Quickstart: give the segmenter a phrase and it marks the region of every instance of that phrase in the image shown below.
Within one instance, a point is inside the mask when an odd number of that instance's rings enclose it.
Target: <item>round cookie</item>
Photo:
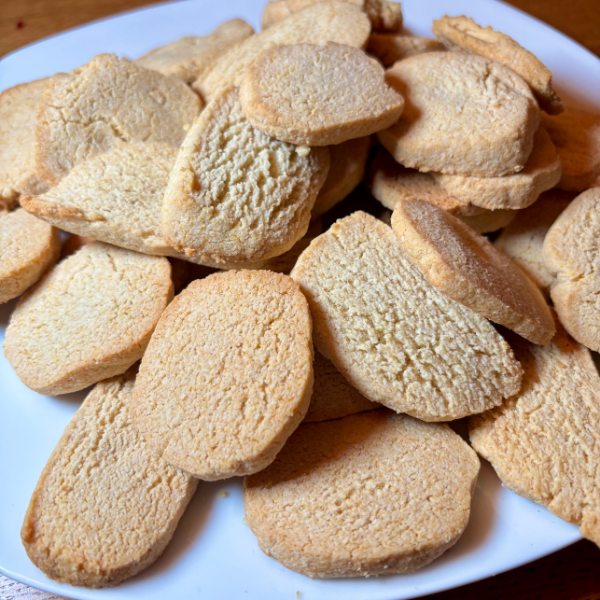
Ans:
[[[435,51],[445,50],[445,47],[438,40],[427,38],[423,38],[391,33],[372,33],[368,40],[366,52],[375,56],[385,67],[391,66],[398,61],[419,54]]]
[[[203,480],[215,480],[256,472],[270,464],[289,436],[303,419],[308,408],[313,385],[311,318],[306,300],[293,280],[286,276],[268,271],[232,271],[212,275],[193,282],[171,303],[158,324],[140,367],[131,408],[133,422],[155,452],[168,462]]]
[[[269,468],[245,479],[243,499],[246,521],[256,537],[261,550],[287,567],[312,578],[362,577],[413,572],[434,560],[457,541],[468,523],[472,496],[479,468],[477,456],[465,442],[446,425],[425,423],[404,415],[393,414],[389,411],[376,411],[333,421],[301,425]]]
[[[484,237],[476,233],[455,217],[427,202],[414,199],[397,202],[392,218],[392,227],[403,249],[435,287],[454,300],[468,307],[479,314],[516,332],[536,344],[548,344],[555,333],[554,319],[548,306],[537,288],[512,261],[500,252]]]
[[[403,98],[385,83],[383,68],[360,49],[333,43],[322,46],[313,44],[299,44],[274,47],[261,53],[247,71],[240,92],[240,101],[245,115],[254,127],[279,140],[299,145],[320,146],[339,144],[350,139],[364,137],[388,127],[399,119],[404,103]]]

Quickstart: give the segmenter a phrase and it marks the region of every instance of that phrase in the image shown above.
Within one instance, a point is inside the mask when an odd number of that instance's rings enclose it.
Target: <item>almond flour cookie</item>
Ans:
[[[470,440],[475,450],[490,462],[505,486],[518,494],[546,507],[560,518],[579,525],[583,536],[600,546],[600,488],[598,477],[600,458],[598,435],[600,428],[600,380],[589,351],[572,340],[559,326],[556,336],[549,345],[542,347],[531,345],[521,339],[511,337],[512,346],[524,369],[523,388],[518,394],[508,399],[503,405],[470,420]]]
[[[450,174],[488,177],[512,174],[523,170],[533,147],[533,137],[539,123],[540,110],[528,86],[517,74],[502,65],[478,56],[459,52],[433,52],[414,56],[398,62],[386,72],[386,81],[405,98],[405,108],[398,123],[378,134],[380,141],[399,163],[407,167]]]
[[[515,210],[500,209],[496,210],[488,210],[482,209],[483,212],[474,215],[464,216],[457,214],[457,218],[467,225],[476,232],[481,234],[500,230],[510,224],[515,218],[519,211]]]
[[[42,178],[51,185],[55,185],[77,164],[126,143],[138,141],[165,143],[177,149],[185,137],[185,128],[190,126],[202,108],[202,102],[184,82],[141,67],[115,55],[101,54],[85,65],[69,74],[60,73],[51,78],[40,99],[37,110],[36,151],[37,168]]]
[[[323,44],[331,42],[362,48],[366,43],[371,28],[369,20],[360,7],[348,2],[336,0],[312,4],[282,20],[264,31],[249,38],[222,56],[206,74],[195,82],[193,86],[206,100],[219,95],[231,86],[241,86],[247,69],[251,66],[260,53],[275,46],[304,43],[313,44]]]
[[[426,423],[387,411],[375,411],[334,421],[301,425],[271,465],[263,471],[245,479],[244,507],[247,523],[257,538],[260,549],[287,567],[312,578],[362,577],[413,572],[431,562],[456,542],[468,523],[472,496],[479,468],[479,460],[471,448],[446,425]]]
[[[140,572],[158,559],[171,539],[178,523],[197,486],[196,480],[153,454],[132,425],[129,416],[129,407],[135,376],[133,369],[125,374],[99,383],[88,396],[65,430],[43,471],[30,501],[21,532],[22,541],[32,562],[49,577],[57,581],[77,586],[96,588],[116,585]]]
[[[179,153],[165,194],[162,215],[162,228],[168,243],[178,250],[204,261],[251,263],[282,254],[293,246],[306,232],[310,220],[311,210],[329,169],[329,155],[326,149],[316,148],[306,152],[296,146],[275,140],[252,127],[242,112],[237,88],[231,88],[212,101],[192,127]]]
[[[391,66],[396,62],[415,55],[428,52],[445,50],[444,45],[435,39],[425,38],[389,33],[372,33],[368,40],[366,52],[375,56],[385,67]]]
[[[0,303],[6,302],[18,296],[39,280],[43,273],[53,266],[59,257],[60,249],[60,234],[58,230],[44,222],[30,215],[21,208],[13,212],[0,214]]]
[[[543,244],[543,257],[546,268],[555,278],[550,291],[559,319],[569,334],[582,344],[594,351],[600,351],[600,329],[597,324],[600,313],[600,256],[597,250],[600,233],[600,188],[591,188],[574,199],[549,229]]]
[[[221,24],[208,36],[187,36],[169,44],[154,49],[136,61],[140,66],[157,71],[165,75],[173,75],[188,83],[192,83],[206,71],[221,55],[247,38],[254,34],[254,28],[242,19],[235,18]]]
[[[45,191],[48,187],[37,174],[34,159],[35,132],[36,120],[35,116],[37,103],[48,81],[47,78],[15,86],[0,93],[0,168],[0,210],[10,210],[17,202],[19,194],[24,193],[37,194]]]
[[[358,212],[338,221],[325,233],[314,240],[298,261],[291,275],[300,285],[309,302],[314,323],[314,344],[366,398],[427,421],[451,420],[483,411],[502,402],[502,398],[516,393],[520,386],[521,370],[508,345],[487,320],[436,290],[409,260],[392,230],[377,219],[362,212]]]
[[[537,287],[504,255],[500,252],[484,237],[479,235],[452,215],[427,202],[415,199],[401,201],[396,204],[392,218],[392,227],[403,249],[434,286],[449,297],[479,314],[516,332],[527,339],[538,344],[549,343],[555,332],[554,320],[550,310]]]
[[[7,330],[4,345],[5,356],[23,383],[41,394],[56,395],[77,391],[101,380],[124,372],[142,357],[158,319],[172,297],[171,268],[166,258],[152,257],[96,242],[85,246],[75,254],[61,262],[37,285],[24,295],[14,312]]]
[[[489,27],[483,28],[470,18],[463,16],[453,17],[445,16],[440,19],[433,21],[432,32],[451,50],[461,50],[474,53],[502,64],[511,69],[525,80],[532,89],[542,109],[550,114],[557,114],[563,111],[563,105],[552,86],[552,73],[536,56],[521,46],[510,37]]]
[[[289,436],[303,419],[308,408],[313,385],[311,319],[306,300],[295,283],[287,276],[266,271],[234,271],[212,275],[192,283],[170,305],[159,322],[142,362],[136,384],[131,408],[133,422],[155,452],[168,462],[203,480],[216,480],[256,472],[266,467],[275,457]]]

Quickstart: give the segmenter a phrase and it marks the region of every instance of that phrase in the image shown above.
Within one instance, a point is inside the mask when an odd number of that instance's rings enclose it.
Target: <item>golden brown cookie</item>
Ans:
[[[379,33],[375,32],[370,35],[367,45],[366,51],[374,56],[386,67],[392,66],[395,62],[415,55],[428,52],[445,50],[444,45],[435,39],[416,37],[392,33]]]
[[[480,234],[497,231],[509,225],[515,218],[519,211],[515,210],[500,209],[496,210],[490,210],[482,209],[483,212],[473,215],[463,216],[459,214],[456,215],[461,221]]]

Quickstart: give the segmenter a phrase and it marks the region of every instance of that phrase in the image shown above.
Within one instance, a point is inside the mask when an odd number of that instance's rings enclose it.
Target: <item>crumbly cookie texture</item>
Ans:
[[[244,486],[244,507],[246,519],[262,551],[291,569],[314,578],[361,577],[413,572],[431,562],[456,542],[466,527],[480,462],[471,448],[446,425],[425,423],[409,417],[381,410],[347,417],[341,420],[301,425],[274,461],[266,470],[246,478]]]
[[[236,17],[221,24],[208,36],[187,36],[164,46],[158,47],[136,60],[136,63],[145,68],[154,70],[166,75],[173,75],[188,83],[192,83],[207,71],[221,55],[247,38],[254,34],[254,28],[242,19]]]
[[[17,203],[19,195],[23,193],[36,194],[46,192],[47,186],[37,174],[34,157],[36,118],[36,109],[37,103],[48,82],[47,78],[15,86],[0,93],[0,146],[2,150],[0,154],[0,210],[9,210]]]
[[[117,585],[148,567],[160,556],[171,539],[178,523],[197,486],[196,480],[153,454],[132,425],[129,416],[129,407],[135,376],[135,368],[125,374],[99,383],[88,396],[65,430],[43,471],[30,501],[21,532],[23,544],[31,561],[49,577],[60,582],[95,588]]]
[[[230,271],[193,282],[171,303],[158,324],[140,367],[131,408],[133,422],[155,452],[168,462],[203,480],[216,480],[259,471],[271,463],[290,435],[303,419],[308,408],[313,384],[311,318],[306,300],[295,283],[287,276],[267,271]]]
[[[202,101],[184,82],[172,77],[168,77],[111,54],[100,54],[85,65],[69,74],[60,73],[51,78],[42,94],[37,108],[36,151],[36,167],[41,177],[50,185],[55,185],[77,164],[123,144],[131,142],[160,142],[179,148],[186,134],[185,128],[191,125],[202,107]]]
[[[375,32],[370,35],[366,49],[367,53],[374,55],[385,67],[391,66],[396,62],[415,55],[429,52],[445,50],[445,46],[436,39],[416,37],[392,33],[379,33]]]
[[[21,208],[9,213],[0,213],[0,303],[6,302],[18,296],[39,280],[44,273],[55,264],[59,256],[61,245],[59,231],[48,224],[30,215]]]
[[[591,350],[600,351],[600,330],[598,323],[600,312],[600,256],[597,250],[600,233],[600,188],[591,188],[574,199],[549,229],[543,244],[543,261],[548,270],[555,278],[549,291],[560,321],[571,336]]]
[[[524,369],[523,389],[499,407],[470,419],[469,427],[472,446],[480,455],[489,460],[505,486],[518,494],[546,507],[560,518],[579,525],[583,536],[600,546],[600,489],[597,475],[600,463],[600,454],[597,436],[600,429],[600,380],[589,351],[570,338],[559,325],[556,336],[550,344],[542,347],[529,344],[515,336],[509,339]]]
[[[548,344],[555,333],[554,319],[551,312],[539,290],[513,262],[498,250],[484,237],[475,232],[455,217],[426,201],[414,199],[397,202],[392,218],[392,227],[404,251],[438,290],[481,315],[514,331],[532,342],[539,344]]]
[[[251,263],[280,255],[291,248],[306,232],[315,200],[329,169],[329,152],[324,148],[305,149],[273,139],[252,127],[242,112],[237,88],[230,88],[210,103],[191,129],[178,155],[164,198],[162,214],[162,228],[168,243],[178,250],[204,261]]]
[[[463,16],[452,17],[445,16],[440,19],[433,21],[432,32],[451,50],[461,50],[474,53],[505,65],[523,78],[532,89],[542,109],[550,114],[557,114],[563,111],[562,103],[552,86],[552,73],[536,56],[521,46],[510,37],[500,32],[495,31],[489,26],[484,28],[478,25],[473,19]]]
[[[405,107],[399,122],[378,134],[380,141],[399,163],[423,171],[434,171],[450,174],[487,177],[507,175],[523,170],[533,147],[533,137],[540,121],[540,110],[527,84],[509,68],[479,56],[458,52],[433,52],[414,56],[398,62],[386,72],[386,81],[405,98]]]
[[[142,357],[158,319],[172,297],[171,269],[167,259],[147,256],[97,242],[85,246],[75,254],[59,263],[46,277],[23,296],[13,314],[7,330],[4,345],[5,356],[23,383],[41,394],[56,395],[77,391],[101,380],[124,372]]]
[[[217,96],[232,85],[241,86],[247,69],[251,66],[261,52],[275,46],[304,43],[315,44],[324,44],[328,42],[335,42],[359,48],[364,47],[370,32],[371,26],[369,20],[360,7],[352,3],[338,0],[331,0],[310,5],[284,19],[265,30],[249,38],[222,56],[206,74],[192,85],[206,99]]]
[[[317,349],[336,366],[348,381],[369,399],[427,421],[445,421],[487,410],[520,389],[521,370],[508,345],[487,320],[436,290],[406,255],[394,233],[388,226],[363,212],[358,212],[338,221],[326,232],[314,240],[297,262],[291,275],[300,285],[309,302],[314,323],[314,339]]]

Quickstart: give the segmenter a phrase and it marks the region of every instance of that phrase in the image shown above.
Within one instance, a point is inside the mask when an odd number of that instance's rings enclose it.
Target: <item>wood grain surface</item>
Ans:
[[[452,590],[424,597],[428,600],[600,600],[600,550],[591,542],[581,541],[559,552],[504,574]],[[145,0],[0,0],[0,57],[24,45],[72,27],[121,12],[153,4]],[[600,57],[600,0],[510,0],[508,3],[536,17],[569,36]],[[61,600],[56,596],[25,586],[0,575],[0,600]]]

